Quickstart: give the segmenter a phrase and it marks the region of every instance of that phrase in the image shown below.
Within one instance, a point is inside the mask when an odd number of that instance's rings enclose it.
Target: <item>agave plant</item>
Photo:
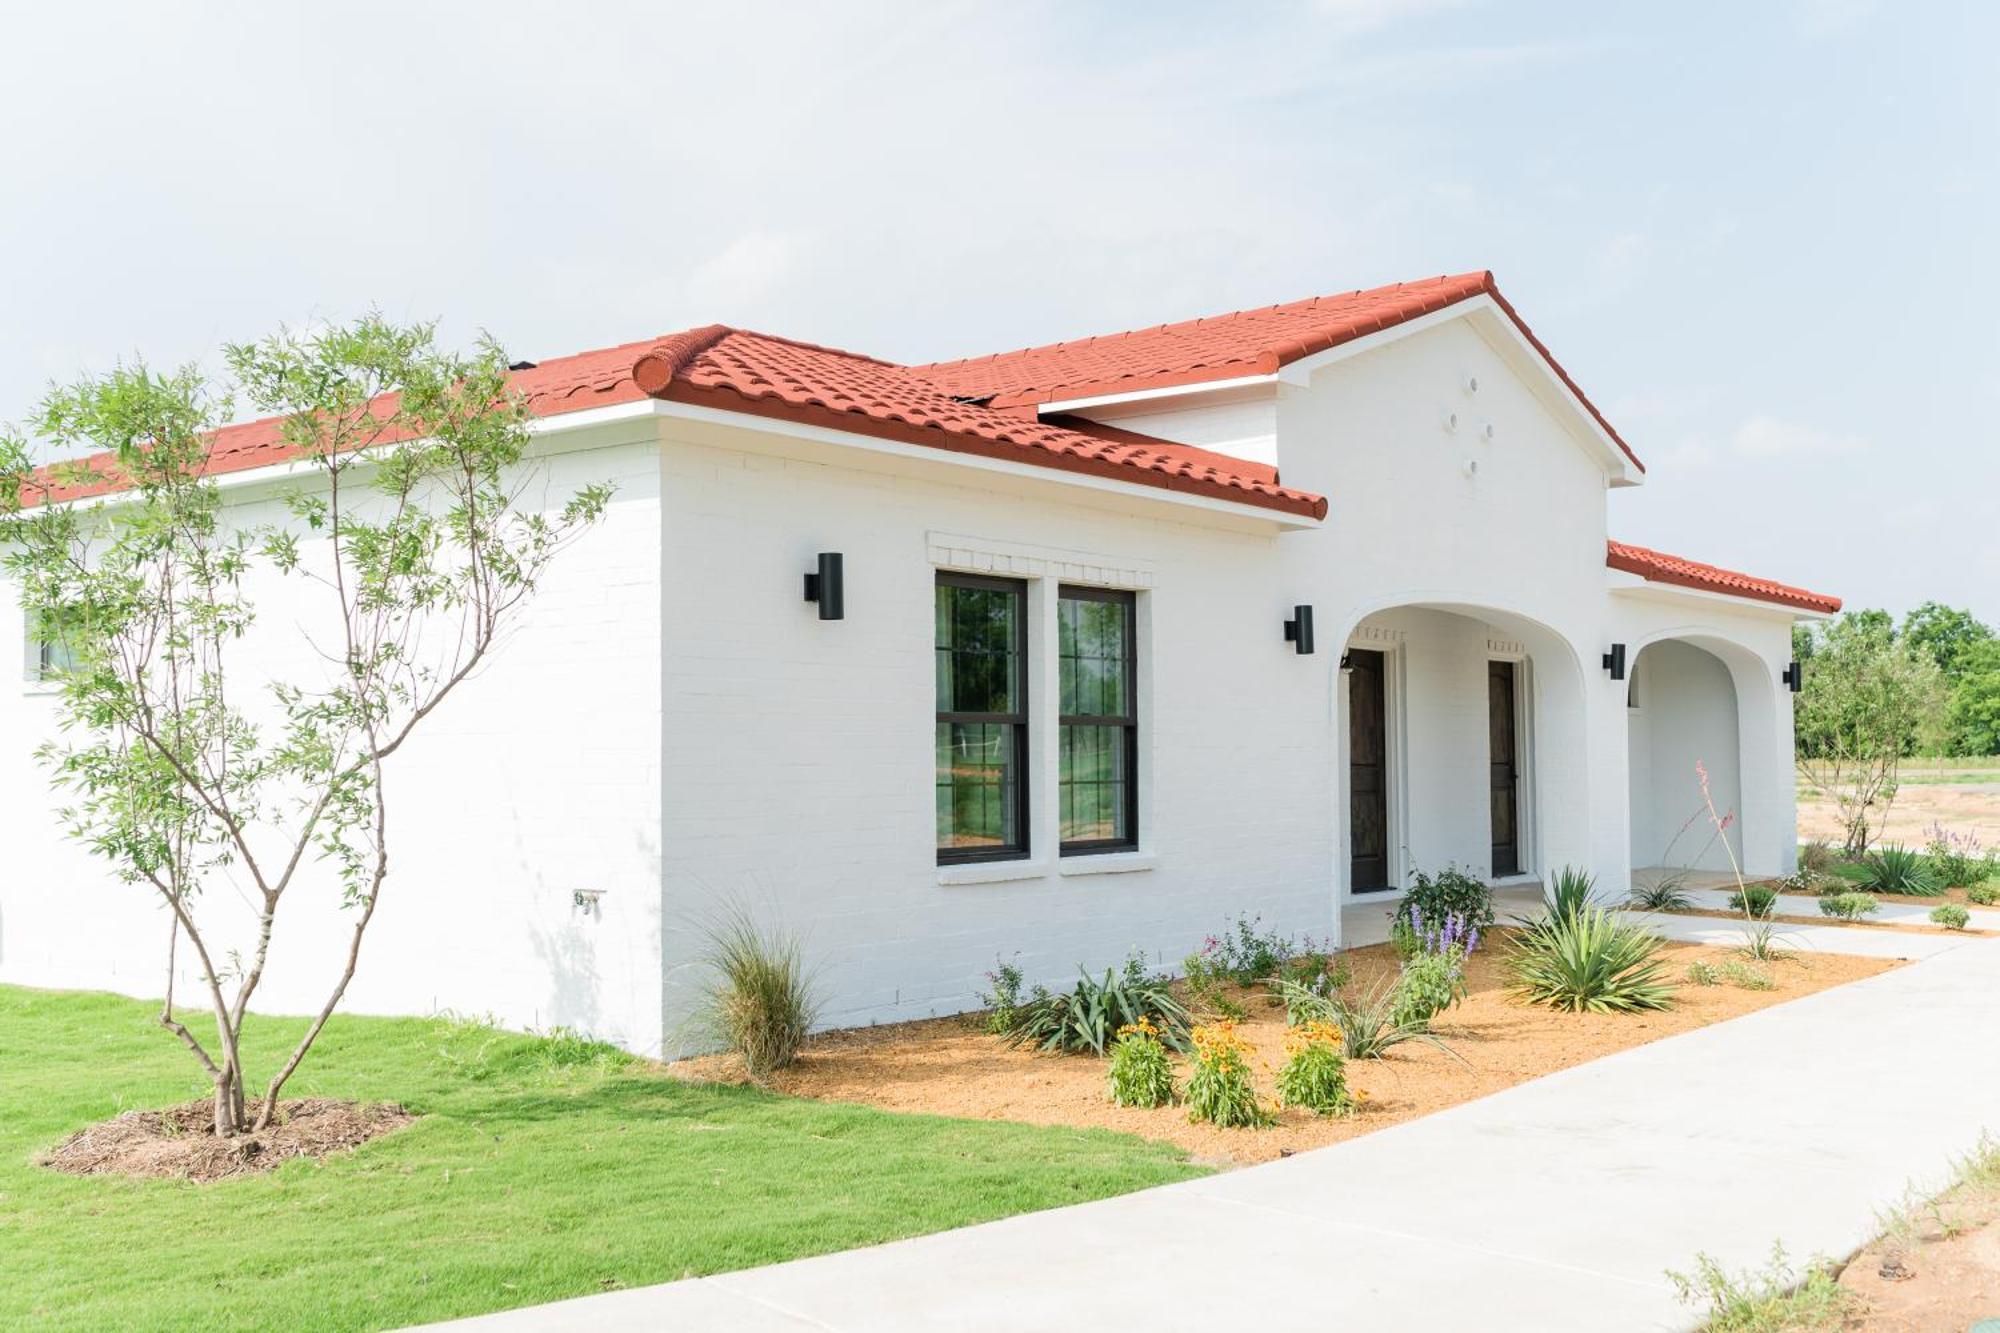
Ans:
[[[1018,1008],[1001,1034],[1010,1046],[1031,1045],[1046,1052],[1105,1054],[1115,1041],[1120,1028],[1150,1021],[1164,1044],[1176,1050],[1188,1049],[1189,1011],[1173,996],[1164,978],[1144,976],[1130,966],[1122,971],[1107,969],[1100,978],[1084,972],[1074,990],[1041,996]]]
[[[1550,913],[1555,916],[1571,916],[1591,904],[1595,877],[1580,869],[1566,865],[1554,874],[1547,885],[1546,900]]]
[[[1862,888],[1875,893],[1922,897],[1942,896],[1947,886],[1934,874],[1925,854],[1897,844],[1887,844],[1865,857],[1860,864],[1859,884]]]
[[[1661,912],[1684,911],[1695,905],[1686,888],[1690,875],[1684,871],[1665,876],[1650,884],[1635,885],[1628,895],[1627,906],[1635,910]]]
[[[1588,904],[1567,915],[1556,914],[1522,926],[1513,937],[1505,964],[1515,995],[1530,1002],[1576,1012],[1629,1012],[1670,1008],[1674,989],[1658,956],[1667,941],[1659,933],[1621,919],[1616,913]]]

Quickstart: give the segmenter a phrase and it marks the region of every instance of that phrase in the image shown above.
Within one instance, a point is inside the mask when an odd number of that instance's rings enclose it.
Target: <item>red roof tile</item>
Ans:
[[[637,360],[636,378],[654,397],[844,430],[957,452],[1032,464],[1239,502],[1319,518],[1327,511],[1324,497],[1279,486],[1275,468],[1197,448],[1124,431],[1073,429],[960,401],[907,369],[854,354],[747,331],[714,326],[664,338]]]
[[[1490,296],[1627,457],[1643,471],[1642,463],[1500,293],[1490,271],[1479,271],[1369,289],[1011,352],[910,368],[955,395],[984,398],[1000,409],[1156,388],[1174,387],[1276,372],[1284,365],[1484,294]]]
[[[1607,567],[1643,577],[1649,581],[1745,597],[1830,614],[1841,610],[1841,599],[1638,546],[1612,541],[1607,544]]]

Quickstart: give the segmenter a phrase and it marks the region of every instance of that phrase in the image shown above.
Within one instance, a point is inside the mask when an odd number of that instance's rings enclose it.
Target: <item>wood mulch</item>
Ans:
[[[213,1134],[213,1100],[203,1099],[168,1108],[130,1111],[73,1134],[40,1159],[42,1165],[77,1175],[119,1174],[139,1178],[170,1178],[204,1182],[267,1171],[293,1158],[317,1159],[352,1148],[412,1122],[417,1117],[396,1104],[363,1104],[326,1099],[299,1099],[280,1103],[279,1116],[263,1131],[223,1139]]]
[[[1776,983],[1771,991],[1682,984],[1670,1011],[1630,1015],[1560,1013],[1522,1003],[1507,995],[1499,961],[1508,931],[1498,930],[1469,964],[1467,1000],[1434,1021],[1435,1030],[1460,1058],[1415,1042],[1399,1046],[1383,1059],[1348,1062],[1349,1085],[1366,1095],[1360,1112],[1348,1118],[1326,1119],[1298,1109],[1282,1109],[1271,1129],[1225,1129],[1189,1122],[1185,1107],[1119,1108],[1107,1099],[1105,1060],[1015,1050],[982,1031],[978,1014],[834,1032],[815,1037],[797,1062],[767,1081],[783,1093],[907,1112],[1123,1131],[1174,1144],[1213,1164],[1254,1163],[1366,1134],[1614,1052],[1700,1027],[1900,966],[1899,960],[1812,953],[1758,966]],[[1284,1013],[1256,989],[1239,996],[1251,1017],[1238,1028],[1253,1048],[1252,1064],[1262,1101],[1275,1103],[1274,1074],[1283,1059]],[[1660,953],[1670,977],[1679,982],[1691,962],[1743,962],[1733,949],[1674,942]],[[748,1081],[736,1057],[710,1055],[669,1066],[675,1076],[704,1081]],[[1385,945],[1347,952],[1357,986],[1369,986],[1399,966],[1394,951]]]

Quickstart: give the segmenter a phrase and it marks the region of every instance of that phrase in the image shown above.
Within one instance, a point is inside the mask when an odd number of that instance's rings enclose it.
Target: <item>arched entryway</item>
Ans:
[[[1414,873],[1454,866],[1495,881],[1534,880],[1549,866],[1589,863],[1587,755],[1583,676],[1576,651],[1563,636],[1540,622],[1502,609],[1439,599],[1376,608],[1358,617],[1341,640],[1343,663],[1337,690],[1338,879],[1347,902],[1394,895]]]
[[[1633,867],[1729,872],[1733,862],[1748,874],[1776,874],[1784,862],[1779,830],[1788,823],[1777,806],[1779,794],[1789,792],[1789,775],[1777,764],[1777,704],[1772,668],[1747,649],[1717,635],[1693,631],[1658,636],[1639,647],[1628,671],[1627,716],[1630,854]],[[1728,827],[1719,832],[1709,810],[1710,801]],[[1707,774],[1708,800],[1704,800],[1701,774]]]

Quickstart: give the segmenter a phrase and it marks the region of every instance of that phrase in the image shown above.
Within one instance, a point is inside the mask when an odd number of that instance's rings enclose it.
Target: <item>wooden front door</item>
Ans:
[[[1349,653],[1348,689],[1349,705],[1351,889],[1357,892],[1387,890],[1388,855],[1386,705],[1383,653],[1377,651],[1354,650]]]
[[[1496,877],[1516,874],[1520,871],[1516,701],[1516,665],[1509,661],[1490,661],[1489,666],[1489,726],[1490,748],[1489,771],[1491,821],[1491,874]]]

